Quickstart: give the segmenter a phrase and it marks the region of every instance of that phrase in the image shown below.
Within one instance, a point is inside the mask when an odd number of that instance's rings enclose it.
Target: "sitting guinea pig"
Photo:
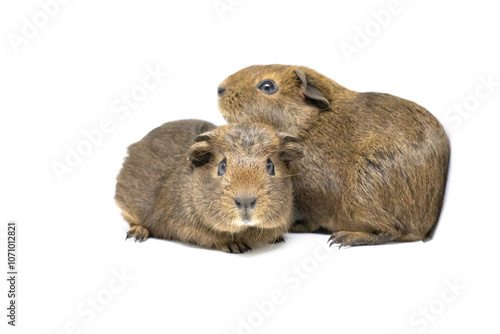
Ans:
[[[131,225],[126,237],[142,241],[150,237],[172,240],[195,244],[199,246],[234,253],[243,253],[250,250],[255,245],[285,241],[282,236],[292,224],[292,186],[289,169],[289,163],[302,157],[302,149],[296,138],[282,133],[277,133],[269,126],[252,124],[228,125],[217,128],[212,124],[196,120],[183,120],[168,123],[156,128],[140,141],[130,146],[124,163],[117,180],[115,200],[121,209],[123,217]]]
[[[225,79],[218,88],[219,108],[224,117],[230,123],[241,122],[255,122],[269,124],[279,131],[285,131],[298,138],[303,145],[305,157],[292,165],[295,205],[295,222],[291,231],[301,232],[326,231],[332,234],[329,242],[343,246],[379,244],[394,241],[411,241],[422,240],[430,236],[438,220],[443,202],[450,155],[450,146],[448,138],[440,123],[424,108],[410,101],[383,93],[360,93],[347,89],[316,71],[300,66],[264,65],[245,68]]]

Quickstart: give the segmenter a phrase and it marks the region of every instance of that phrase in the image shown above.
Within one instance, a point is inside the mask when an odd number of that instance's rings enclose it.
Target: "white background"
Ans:
[[[0,9],[1,34],[0,53],[1,234],[1,272],[6,272],[6,224],[10,219],[18,222],[19,274],[18,327],[6,326],[7,284],[3,278],[0,283],[2,332],[8,327],[10,333],[246,333],[497,333],[499,308],[498,237],[500,233],[498,164],[500,88],[499,8],[490,0],[462,1],[401,0],[397,11],[382,28],[371,13],[389,9],[389,1],[307,1],[221,0],[232,9],[219,15],[212,1],[121,1],[74,0],[62,5],[49,21],[15,48],[11,36],[22,36],[25,19],[44,24],[39,2],[32,0],[2,2]],[[142,244],[124,241],[127,228],[113,199],[115,181],[128,145],[141,139],[147,132],[165,122],[185,118],[200,118],[224,125],[216,104],[216,87],[226,77],[245,66],[271,63],[294,64],[311,67],[353,90],[386,92],[418,102],[440,118],[452,141],[452,160],[446,201],[437,233],[432,241],[324,251],[328,235],[286,235],[286,243],[238,256],[161,240],[149,240]],[[74,169],[59,180],[52,167],[53,162],[65,163],[68,147],[75,149],[85,138],[82,132],[96,129],[104,118],[113,121],[113,128]],[[112,104],[141,84],[149,67],[168,71],[168,77],[124,118],[113,112]],[[360,46],[349,60],[341,51],[342,42],[355,46]],[[118,271],[132,277],[124,285],[113,279]],[[368,29],[372,37],[360,44],[359,30]],[[489,78],[498,83],[489,90],[481,81]],[[99,311],[91,311],[91,299],[96,297]],[[281,291],[279,303],[266,301]],[[308,276],[290,271],[297,267]],[[452,108],[463,106],[463,115]]]

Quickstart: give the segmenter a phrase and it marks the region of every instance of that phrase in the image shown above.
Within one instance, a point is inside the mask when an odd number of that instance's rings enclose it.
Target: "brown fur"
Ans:
[[[412,241],[425,239],[437,223],[443,203],[450,153],[449,141],[445,132],[435,117],[422,107],[410,101],[383,93],[358,93],[347,89],[317,72],[306,67],[278,65],[250,66],[232,75],[221,83],[219,92],[226,91],[219,98],[219,109],[228,122],[257,122],[269,124],[281,131],[286,131],[300,139],[304,148],[305,158],[293,164],[293,177],[296,218],[292,231],[302,232],[327,231],[332,234],[331,243],[346,246],[377,244],[394,241]],[[278,86],[278,91],[271,95],[266,95],[256,88],[260,81],[271,78]]]
[[[296,139],[283,133],[277,133],[269,126],[252,124],[228,125],[217,128],[212,124],[196,120],[183,120],[165,124],[155,129],[140,141],[129,147],[129,154],[117,179],[115,199],[121,209],[124,218],[132,226],[126,236],[142,241],[150,237],[179,241],[233,253],[242,253],[250,250],[253,245],[283,241],[282,235],[292,223],[292,186],[288,168],[290,161],[301,158],[302,150]],[[238,209],[234,199],[250,196],[257,199],[254,209]],[[222,176],[218,176],[219,164],[225,157],[227,161],[227,170]],[[267,168],[268,158],[275,164],[275,175],[270,175]]]

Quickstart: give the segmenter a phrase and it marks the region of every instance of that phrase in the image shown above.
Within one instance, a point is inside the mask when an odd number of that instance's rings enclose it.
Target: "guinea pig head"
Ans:
[[[197,213],[203,216],[203,222],[213,229],[226,232],[239,232],[249,228],[267,229],[269,228],[286,230],[291,222],[293,199],[289,167],[292,161],[302,158],[303,154],[301,145],[295,137],[282,133],[277,133],[268,125],[246,124],[230,124],[197,136],[189,152],[189,159],[192,164],[192,197]]]
[[[268,124],[281,131],[287,131],[293,134],[297,131],[308,126],[317,119],[320,112],[330,111],[330,100],[331,80],[317,72],[305,67],[281,65],[255,65],[243,69],[226,78],[218,87],[218,101],[219,109],[228,123],[241,122],[259,122]]]

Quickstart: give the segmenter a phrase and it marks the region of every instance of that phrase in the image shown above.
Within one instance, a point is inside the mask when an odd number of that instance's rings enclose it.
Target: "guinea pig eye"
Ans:
[[[227,159],[225,158],[219,163],[218,168],[218,176],[221,176],[225,174],[227,167]]]
[[[277,92],[278,91],[278,87],[274,81],[269,79],[268,79],[261,81],[257,86],[258,89],[264,93],[268,95],[271,95]]]
[[[273,162],[269,159],[267,161],[267,170],[268,174],[274,176],[275,174],[275,166]]]

